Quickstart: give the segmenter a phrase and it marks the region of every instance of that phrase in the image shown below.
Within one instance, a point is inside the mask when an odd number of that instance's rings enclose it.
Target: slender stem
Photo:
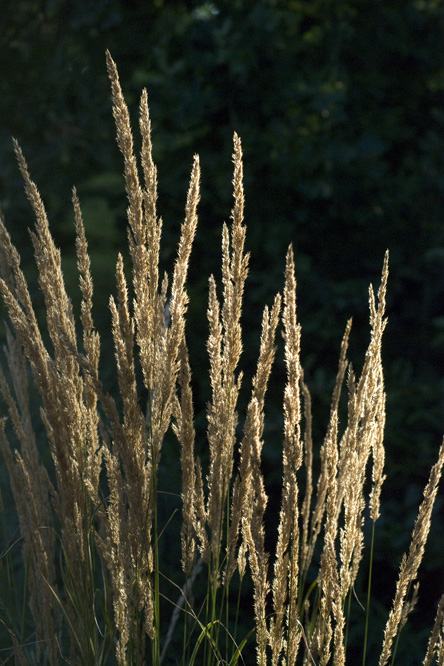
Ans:
[[[155,635],[152,644],[152,660],[153,666],[160,666],[160,601],[159,578],[159,564],[158,541],[158,526],[157,503],[157,462],[153,455],[152,474],[151,484],[153,501],[153,521],[154,531],[153,535],[154,575],[154,617]]]
[[[374,547],[375,525],[375,521],[373,521],[371,543],[370,553],[369,574],[368,579],[367,598],[366,607],[365,630],[364,636],[363,657],[362,666],[365,666],[366,660],[367,648],[370,607],[371,593],[372,577],[373,557]]]

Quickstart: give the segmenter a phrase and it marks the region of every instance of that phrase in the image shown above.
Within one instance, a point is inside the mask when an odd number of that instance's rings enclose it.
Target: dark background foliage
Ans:
[[[32,221],[12,152],[10,136],[18,137],[47,206],[53,231],[64,256],[65,273],[74,302],[78,304],[70,197],[75,183],[81,199],[93,262],[97,326],[105,331],[109,321],[107,306],[117,252],[125,245],[125,205],[121,161],[115,141],[104,53],[109,48],[118,66],[124,91],[136,127],[138,99],[142,86],[148,89],[153,125],[154,156],[159,169],[159,210],[164,220],[163,267],[171,271],[193,153],[200,153],[203,174],[200,219],[190,278],[189,341],[193,366],[197,421],[202,441],[205,430],[205,402],[209,399],[205,347],[207,278],[212,271],[219,275],[221,223],[230,215],[232,133],[236,130],[242,139],[245,157],[247,244],[252,254],[244,313],[246,390],[254,367],[262,309],[282,287],[285,253],[290,242],[294,244],[299,291],[299,316],[303,327],[302,360],[313,397],[315,445],[318,450],[324,434],[340,341],[348,316],[354,316],[350,357],[359,370],[368,339],[368,283],[378,286],[384,251],[390,249],[389,318],[383,352],[387,391],[387,480],[383,495],[384,510],[377,533],[376,583],[381,604],[390,605],[400,556],[407,545],[422,490],[442,436],[444,397],[444,49],[444,3],[440,0],[286,0],[218,0],[213,3],[152,0],[78,0],[73,4],[60,0],[3,0],[1,17],[0,86],[0,203],[34,289],[36,304],[40,300],[27,231]],[[431,620],[443,580],[442,502],[440,498],[422,575],[422,603],[414,619],[419,631]],[[279,485],[283,362],[280,356],[272,379],[263,465],[271,490]],[[418,663],[407,634],[405,663]]]

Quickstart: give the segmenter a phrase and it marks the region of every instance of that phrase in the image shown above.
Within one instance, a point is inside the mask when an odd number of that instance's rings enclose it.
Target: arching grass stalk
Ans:
[[[313,609],[310,615],[307,619],[307,625],[309,629],[307,639],[311,640],[315,631],[316,623],[317,618],[320,606],[320,590],[319,581],[317,578],[310,586],[304,598],[303,604],[305,613],[305,606],[311,595],[311,593],[315,588],[315,597],[313,605]]]

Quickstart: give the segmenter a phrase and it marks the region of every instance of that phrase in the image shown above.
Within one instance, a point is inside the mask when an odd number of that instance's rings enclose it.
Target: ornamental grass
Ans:
[[[136,159],[132,130],[115,63],[107,53],[118,145],[122,154],[128,206],[128,267],[121,254],[117,257],[115,295],[109,299],[117,392],[107,390],[100,369],[111,360],[102,356],[101,338],[95,327],[93,283],[80,201],[75,190],[72,197],[81,306],[77,320],[64,282],[60,253],[52,238],[45,208],[19,145],[13,144],[35,221],[31,236],[47,320],[39,321],[17,251],[2,218],[0,224],[0,291],[8,319],[0,383],[5,406],[0,424],[0,445],[16,510],[18,530],[3,529],[1,549],[1,663],[143,666],[233,664],[343,666],[347,661],[348,628],[357,620],[350,607],[366,544],[370,554],[367,594],[358,621],[362,629],[361,664],[395,664],[398,640],[417,599],[418,576],[444,460],[444,444],[440,448],[421,502],[408,550],[402,557],[393,602],[377,652],[368,649],[368,633],[372,620],[371,565],[384,478],[385,389],[381,354],[388,275],[388,253],[384,259],[379,290],[369,289],[369,341],[361,372],[356,374],[346,357],[352,321],[346,323],[324,442],[313,442],[310,392],[301,366],[301,326],[297,317],[295,265],[291,246],[282,267],[283,289],[264,310],[257,363],[246,413],[238,415],[238,400],[242,385],[242,307],[249,263],[245,239],[242,143],[235,133],[232,222],[222,228],[221,283],[209,277],[206,344],[210,380],[205,448],[196,442],[191,371],[186,339],[187,277],[198,220],[200,165],[195,155],[172,276],[159,274],[162,222],[157,211],[157,173],[152,157],[150,117],[146,90],[141,95],[139,111],[141,151]],[[266,535],[268,491],[261,464],[267,389],[276,353],[283,353],[287,377],[282,388],[282,483],[277,533]],[[423,663],[444,665],[444,600],[441,596]],[[177,446],[182,487],[170,487],[161,460],[167,446]],[[162,511],[168,493],[176,503],[167,521]],[[37,420],[29,405],[37,395],[41,411]],[[163,547],[171,531],[178,548]],[[340,396],[347,406],[339,423]]]

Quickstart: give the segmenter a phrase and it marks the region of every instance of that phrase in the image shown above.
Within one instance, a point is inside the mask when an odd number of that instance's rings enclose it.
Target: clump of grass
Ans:
[[[196,227],[200,176],[199,158],[194,158],[181,233],[171,280],[158,274],[162,223],[157,213],[157,176],[151,150],[151,129],[146,90],[140,100],[141,170],[137,164],[129,118],[114,62],[107,53],[119,149],[123,156],[128,208],[128,240],[132,271],[130,285],[120,253],[116,265],[116,297],[109,298],[119,399],[107,393],[99,374],[101,343],[93,321],[93,284],[79,198],[73,190],[77,258],[81,296],[80,335],[62,275],[60,254],[52,238],[43,202],[18,144],[13,144],[36,222],[31,234],[46,311],[46,334],[39,325],[20,260],[2,218],[0,222],[0,290],[10,321],[6,329],[5,370],[0,370],[0,386],[9,416],[1,420],[0,446],[9,475],[20,528],[20,538],[6,536],[2,554],[3,574],[13,597],[12,555],[21,543],[21,562],[25,571],[23,619],[3,602],[2,623],[11,641],[4,660],[22,664],[162,664],[236,664],[254,641],[258,665],[345,664],[351,599],[363,555],[366,510],[373,525],[371,554],[384,477],[385,395],[381,352],[388,273],[388,253],[384,261],[377,298],[369,287],[370,341],[359,377],[346,360],[351,321],[346,324],[325,439],[320,449],[320,471],[316,484],[313,477],[314,450],[311,432],[311,403],[300,360],[301,327],[297,319],[295,266],[292,247],[287,252],[283,291],[263,313],[259,355],[241,437],[238,433],[238,397],[241,389],[242,307],[249,257],[245,250],[244,202],[241,140],[234,134],[234,202],[230,226],[222,226],[222,285],[209,277],[207,346],[211,387],[207,411],[208,468],[204,470],[196,454],[191,373],[186,342],[187,274]],[[282,495],[274,553],[265,550],[266,481],[260,469],[267,387],[276,351],[276,331],[282,318],[287,381],[283,389]],[[398,638],[416,601],[416,584],[444,459],[443,443],[426,487],[408,552],[403,556],[393,604],[382,640],[378,666],[394,663]],[[173,432],[180,446],[182,521],[180,531],[180,567],[174,580],[167,580],[159,543],[166,526],[159,521],[159,469],[167,433]],[[29,404],[28,371],[41,402],[40,412],[53,468],[43,466]],[[442,596],[423,664],[444,664]],[[250,627],[240,636],[243,585],[251,589]],[[370,574],[363,631],[362,664],[366,664],[371,592]],[[339,402],[347,374],[347,422],[341,434],[338,425]],[[164,591],[177,589],[178,601]]]

